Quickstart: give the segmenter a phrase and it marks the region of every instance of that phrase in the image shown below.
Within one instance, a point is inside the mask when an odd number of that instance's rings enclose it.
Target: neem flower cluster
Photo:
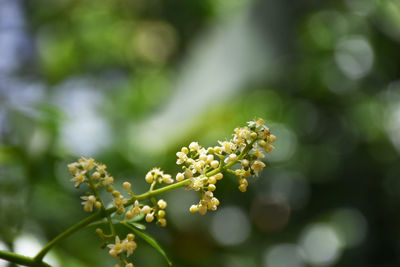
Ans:
[[[110,234],[105,234],[101,228],[96,229],[96,233],[102,238],[109,250],[109,254],[114,258],[118,258],[120,262],[115,265],[117,267],[124,263],[126,267],[134,267],[128,259],[133,253],[137,246],[134,233],[130,233],[122,240],[116,233],[111,215],[115,212],[120,215],[124,214],[124,219],[121,223],[132,228],[128,223],[133,220],[143,219],[148,223],[155,221],[158,225],[163,227],[167,226],[166,213],[167,202],[162,199],[156,199],[156,195],[184,186],[189,190],[197,191],[200,197],[199,202],[189,207],[190,213],[206,214],[208,210],[215,211],[220,203],[214,192],[218,183],[224,178],[224,173],[233,173],[237,178],[239,191],[246,192],[248,185],[248,179],[259,174],[266,165],[260,160],[265,157],[265,153],[269,153],[275,148],[272,144],[276,139],[262,119],[251,121],[245,126],[234,129],[233,137],[229,140],[219,141],[217,146],[205,148],[195,142],[190,143],[188,147],[184,147],[176,153],[177,159],[176,163],[182,166],[181,172],[177,173],[174,179],[159,168],[154,168],[145,175],[145,181],[150,184],[149,189],[145,194],[137,195],[133,192],[131,184],[127,181],[123,182],[123,187],[126,196],[114,189],[114,178],[106,171],[106,166],[90,158],[82,158],[75,162],[68,165],[69,170],[73,176],[71,180],[78,187],[85,183],[92,192],[82,197],[83,209],[87,212],[92,212],[96,208],[104,213],[110,228]],[[98,191],[103,188],[112,195],[112,208],[107,209]]]

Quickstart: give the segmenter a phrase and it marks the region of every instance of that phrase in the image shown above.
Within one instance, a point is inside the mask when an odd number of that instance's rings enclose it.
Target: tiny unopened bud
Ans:
[[[92,176],[94,178],[92,179],[98,180],[96,179],[100,179],[101,176],[99,172],[94,172]]]
[[[267,144],[264,140],[260,140],[258,143],[261,147],[265,147]]]
[[[188,148],[186,147],[182,147],[181,152],[185,153],[183,154],[188,154],[189,152]]]
[[[211,184],[215,184],[216,183],[216,179],[215,176],[212,176],[208,178],[208,183]]]
[[[161,227],[165,227],[167,224],[167,222],[165,218],[160,218],[158,221],[158,222]]]
[[[145,218],[146,222],[150,223],[151,222],[155,219],[154,218],[153,214],[149,213],[150,214],[147,214]]]
[[[146,205],[141,209],[141,213],[142,212],[146,214],[150,213],[151,211],[151,207],[147,205]]]
[[[237,159],[237,155],[235,154],[230,154],[229,157],[229,161],[232,162],[236,160]]]
[[[120,208],[118,208],[116,212],[118,212],[116,213],[120,215],[124,213],[124,208],[122,207]]]
[[[184,173],[185,178],[191,178],[193,175],[192,171],[190,169],[186,169]]]
[[[129,233],[127,236],[128,241],[133,241],[135,237],[136,236],[132,233]]]
[[[157,204],[159,204],[157,205],[161,208],[159,209],[165,209],[167,206],[167,202],[161,199],[160,199]]]
[[[206,193],[205,191],[204,198],[207,199],[211,199],[213,197],[213,193],[211,191],[207,191]]]
[[[242,161],[241,159],[241,165],[244,167],[248,167],[249,165],[249,161],[247,159],[243,159]]]
[[[164,210],[159,210],[157,214],[159,218],[161,218],[165,217],[165,213],[166,214]]]
[[[217,180],[221,180],[223,178],[223,174],[221,173],[219,173],[215,175],[215,177]]]
[[[178,173],[177,172],[176,179],[178,182],[184,180],[184,178],[185,178],[183,173]]]
[[[123,185],[124,190],[130,190],[131,188],[131,184],[128,182],[124,182]]]
[[[100,236],[103,235],[103,230],[101,228],[97,228],[95,231],[96,234]]]
[[[145,178],[146,182],[151,183],[155,180],[154,179],[153,175],[149,172],[149,174],[148,172]]]
[[[247,190],[247,185],[243,184],[242,184],[238,187],[241,192],[246,192]]]
[[[257,133],[253,132],[250,134],[250,137],[253,139],[257,139],[258,136]]]
[[[96,201],[95,203],[95,207],[98,209],[101,209],[102,205],[100,201]]]
[[[112,193],[113,197],[114,197],[116,198],[120,196],[120,192],[116,190],[115,189]]]
[[[110,193],[114,190],[114,187],[111,185],[107,185],[106,187],[106,191]]]
[[[199,160],[206,162],[207,160],[207,155],[203,154],[202,153],[199,157]]]
[[[208,186],[208,190],[211,191],[215,191],[216,187],[214,184],[209,184]]]
[[[190,208],[190,212],[193,213],[199,212],[198,211],[198,206],[196,205],[192,205]]]
[[[215,169],[218,168],[219,164],[220,163],[216,160],[213,160],[210,165],[211,165],[211,167]]]
[[[130,210],[126,212],[125,217],[127,220],[131,220],[134,216],[133,212]]]

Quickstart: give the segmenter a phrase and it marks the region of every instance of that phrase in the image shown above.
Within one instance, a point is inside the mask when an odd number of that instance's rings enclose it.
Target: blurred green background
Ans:
[[[231,136],[233,128],[261,116],[278,139],[275,149],[267,159],[268,167],[259,178],[252,180],[246,194],[239,193],[234,177],[227,176],[218,186],[216,194],[221,201],[220,209],[205,216],[190,215],[187,208],[198,199],[196,194],[181,189],[166,195],[168,228],[149,226],[147,231],[161,243],[176,266],[204,266],[239,267],[372,266],[387,267],[400,265],[400,2],[396,0],[269,1],[265,0],[56,0],[0,0],[0,248],[32,255],[50,239],[85,216],[78,197],[86,190],[74,190],[65,165],[81,156],[90,156],[105,163],[118,182],[130,180],[136,193],[145,192],[144,174],[152,167],[158,166],[173,174],[177,172],[175,152],[192,141],[198,141],[206,147]],[[92,228],[73,234],[45,259],[57,266],[112,266],[116,262],[102,250]],[[161,255],[139,239],[138,248],[133,256],[135,266],[167,266]],[[9,266],[3,260],[0,266]]]

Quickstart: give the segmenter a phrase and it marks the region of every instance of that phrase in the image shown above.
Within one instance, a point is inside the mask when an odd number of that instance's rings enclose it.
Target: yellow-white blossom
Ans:
[[[81,199],[86,201],[84,201],[80,203],[84,206],[84,210],[87,212],[91,212],[93,211],[93,207],[96,202],[96,197],[92,195],[88,196],[81,196]]]

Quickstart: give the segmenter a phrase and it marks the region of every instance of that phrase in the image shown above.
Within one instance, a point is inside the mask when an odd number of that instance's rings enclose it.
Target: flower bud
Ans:
[[[130,210],[126,212],[125,217],[127,220],[131,220],[134,216],[133,212]]]
[[[149,213],[150,214],[147,214],[145,218],[146,222],[150,223],[151,222],[155,219],[154,218],[153,214]]]
[[[215,191],[216,187],[214,184],[209,184],[208,186],[208,190],[211,191]]]
[[[190,208],[190,213],[196,213],[198,210],[198,206],[196,205],[192,205]]]
[[[219,173],[215,175],[215,177],[217,180],[221,180],[223,178],[223,174],[221,173]]]
[[[212,161],[210,165],[211,165],[211,167],[215,169],[218,168],[219,164],[220,163],[216,160]]]
[[[124,182],[123,185],[124,190],[130,190],[131,188],[131,184],[128,182]]]
[[[178,173],[177,172],[176,179],[178,182],[184,180],[184,178],[185,178],[183,173]]]
[[[151,207],[147,205],[143,206],[143,208],[141,209],[141,213],[142,212],[146,214],[150,213],[151,209]]]
[[[160,199],[157,204],[158,204],[159,208],[161,209],[165,209],[167,206],[167,202],[161,199]]]

